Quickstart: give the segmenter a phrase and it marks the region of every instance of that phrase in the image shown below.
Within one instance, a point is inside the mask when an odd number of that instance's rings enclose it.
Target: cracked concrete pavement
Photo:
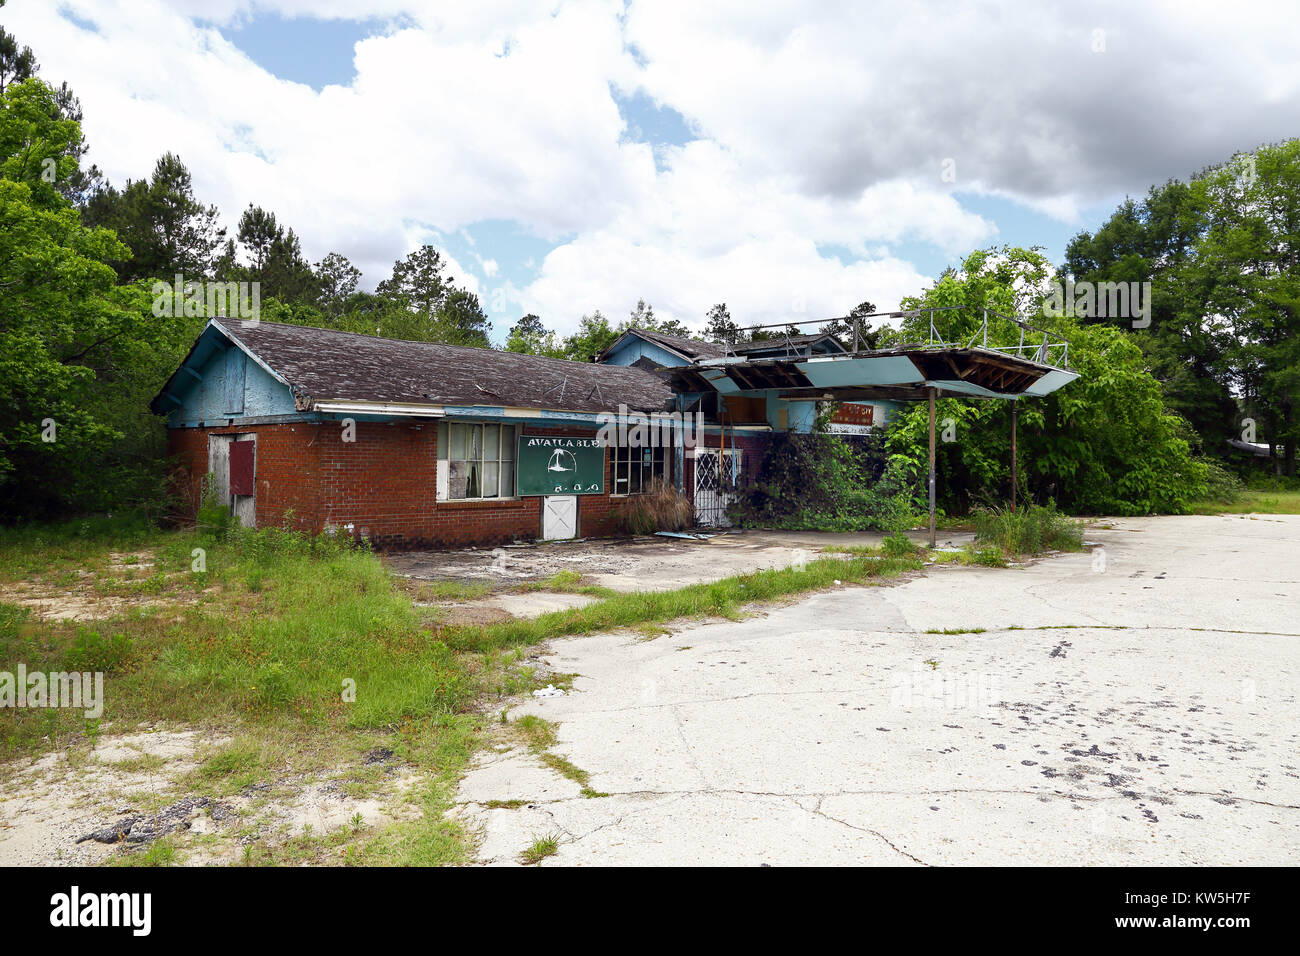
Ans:
[[[511,714],[535,713],[559,724],[555,751],[590,773],[590,786],[609,795],[590,799],[521,748],[487,755],[463,780],[456,812],[480,833],[482,862],[511,864],[539,835],[557,834],[560,850],[542,865],[589,864],[1156,864],[1293,864],[1300,860],[1300,724],[1296,698],[1300,652],[1300,516],[1117,518],[1088,531],[1092,553],[1053,555],[1016,570],[942,566],[900,584],[829,591],[739,622],[695,624],[651,641],[620,633],[554,641],[546,660],[556,671],[580,673],[570,696],[530,701]],[[486,807],[492,801],[529,800],[517,809]]]

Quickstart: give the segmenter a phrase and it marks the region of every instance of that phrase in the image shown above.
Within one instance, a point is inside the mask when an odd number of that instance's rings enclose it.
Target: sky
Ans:
[[[723,301],[741,325],[838,317],[865,300],[891,310],[973,249],[995,245],[1040,246],[1058,264],[1072,235],[1100,226],[1124,197],[1300,131],[1300,76],[1288,3],[1115,2],[787,3],[742,0],[479,0],[461,3],[396,0],[8,0],[0,22],[36,52],[46,81],[67,81],[82,101],[89,156],[114,183],[147,176],[161,153],[175,151],[192,171],[197,197],[218,206],[230,230],[250,202],[268,209],[298,233],[309,260],[340,251],[362,270],[366,289],[389,275],[394,261],[426,242],[445,253],[453,279],[480,296],[499,344],[518,317],[531,311],[563,334],[597,308],[618,322],[644,298],[657,313],[699,329],[710,306]]]

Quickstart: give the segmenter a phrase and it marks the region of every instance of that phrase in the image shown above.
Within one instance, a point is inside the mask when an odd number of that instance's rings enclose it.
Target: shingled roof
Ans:
[[[624,336],[634,334],[649,341],[663,346],[689,359],[714,358],[723,357],[726,353],[725,347],[717,344],[640,328],[630,328],[616,341],[621,341]],[[612,346],[601,355],[607,354],[614,348]]]
[[[446,405],[530,407],[583,412],[616,411],[621,403],[640,412],[666,409],[674,394],[661,378],[643,369],[592,364],[486,349],[390,339],[354,333],[261,321],[257,325],[223,318],[213,322],[291,385],[298,408],[306,410],[314,403],[334,401]]]

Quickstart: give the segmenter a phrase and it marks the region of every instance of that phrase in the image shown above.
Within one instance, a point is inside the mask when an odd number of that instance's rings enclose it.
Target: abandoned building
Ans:
[[[634,328],[590,363],[264,322],[212,319],[151,406],[167,419],[169,446],[193,509],[198,508],[204,485],[247,526],[292,524],[315,532],[332,529],[364,537],[381,549],[448,547],[615,534],[614,505],[659,478],[686,493],[701,525],[724,525],[730,493],[755,468],[770,434],[811,431],[821,402],[839,401],[830,430],[858,434],[885,422],[897,403],[948,392],[1000,399],[1050,392],[1076,377],[1062,360],[1053,364],[1046,339],[1033,355],[984,347],[911,347],[880,351],[852,350],[828,334],[790,335],[728,347]],[[662,440],[645,441],[645,430],[601,427],[653,416],[671,423]]]

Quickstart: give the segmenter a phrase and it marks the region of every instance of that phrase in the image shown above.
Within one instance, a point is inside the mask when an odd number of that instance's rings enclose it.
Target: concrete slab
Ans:
[[[591,582],[618,591],[667,590],[763,569],[789,567],[816,557],[827,547],[878,546],[884,536],[873,533],[845,533],[747,531],[721,534],[706,540],[689,540],[652,536],[627,539],[605,539],[442,552],[415,552],[387,555],[385,560],[394,572],[423,580],[462,580],[484,582],[503,588],[525,581],[544,579],[564,570],[579,573]],[[946,533],[939,536],[938,544],[958,546],[973,539],[969,533]],[[926,537],[921,531],[911,535],[920,544]]]
[[[1053,556],[1019,569],[944,567],[894,586],[849,588],[823,593],[749,620],[691,626],[650,642],[606,634],[554,642],[546,662],[557,671],[580,673],[571,695],[527,702],[512,714],[537,713],[559,724],[556,751],[591,774],[591,786],[611,797],[552,799],[538,818],[490,816],[482,822],[497,862],[529,845],[526,830],[545,821],[563,839],[552,864],[780,863],[1282,865],[1300,860],[1300,551],[1300,516],[1117,519],[1088,533],[1099,545],[1091,554]],[[494,784],[503,800],[522,795],[507,773]]]

